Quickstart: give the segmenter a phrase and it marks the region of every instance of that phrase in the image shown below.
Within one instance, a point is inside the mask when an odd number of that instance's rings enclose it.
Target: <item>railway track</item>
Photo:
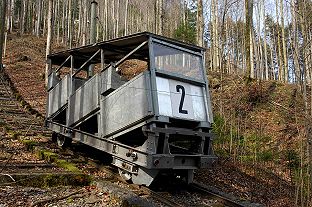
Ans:
[[[206,204],[196,203],[192,204],[188,203],[186,203],[178,198],[175,198],[176,191],[175,193],[171,193],[170,191],[166,192],[160,192],[154,191],[145,187],[142,187],[145,189],[150,192],[153,198],[166,205],[171,207],[176,206],[189,206],[191,205],[196,206],[223,207],[242,207],[245,205],[240,204],[225,197],[214,193],[209,190],[209,189],[202,185],[197,183],[193,183],[186,186],[182,187],[181,191],[185,191],[186,190],[188,194],[193,194],[193,196],[200,194],[200,199],[203,200],[210,200],[210,201],[209,205],[206,201]]]
[[[162,202],[160,203],[164,204],[169,207],[182,207],[185,205],[182,205],[174,200],[169,198],[164,194],[166,193],[156,192],[144,186],[140,187],[145,191],[148,192],[151,197],[159,202]]]
[[[233,207],[243,207],[243,205],[229,199],[225,197],[212,192],[208,189],[202,185],[198,183],[195,182],[189,185],[190,188],[195,191],[201,191],[199,192],[204,193],[211,198],[218,201],[218,203],[222,205],[222,206]]]
[[[178,191],[192,193],[199,195],[204,199],[211,200],[211,204],[203,205],[201,206],[216,207],[222,207],[220,206],[229,207],[243,207],[244,205],[237,203],[237,202],[225,197],[212,192],[207,188],[203,185],[198,183],[193,183],[189,185],[184,184],[171,187],[170,186],[170,190],[154,189],[148,188],[144,186],[140,186],[132,184],[128,185],[129,188],[139,196],[145,197],[146,195],[156,201],[160,204],[160,206],[178,207],[191,206],[175,197],[176,193],[171,191]],[[89,150],[79,151],[83,145],[78,144],[79,147],[70,148],[71,154],[78,154],[79,159],[84,159],[88,156],[88,160],[86,164],[93,166],[103,172],[113,175],[115,179],[126,184],[128,184],[119,176],[118,172],[115,167],[107,164],[103,164],[95,158],[90,158]],[[166,181],[162,183],[162,184],[166,184]]]
[[[27,112],[19,102],[16,97],[16,93],[15,95],[10,85],[10,81],[6,79],[5,71],[0,71],[0,122],[1,126],[7,130],[23,136],[34,136],[38,134],[47,135],[49,136],[51,134],[43,128],[43,119],[34,118],[35,116]]]
[[[200,204],[197,206],[222,207],[220,206],[226,207],[242,207],[245,205],[240,204],[225,197],[214,193],[202,185],[197,183],[193,183],[185,187],[188,191],[188,193],[195,193],[193,192],[199,193],[204,197],[208,198],[212,201],[211,204],[201,205]],[[150,194],[149,195],[154,199],[170,207],[178,207],[189,206],[189,204],[182,201],[176,201],[179,199],[174,198],[174,195],[169,192],[160,192],[154,191],[144,186],[139,187]]]

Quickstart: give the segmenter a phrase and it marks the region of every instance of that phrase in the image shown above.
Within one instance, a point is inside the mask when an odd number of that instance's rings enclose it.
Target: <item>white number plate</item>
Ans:
[[[206,104],[206,100],[204,95],[204,88],[187,83],[159,77],[156,78],[158,100],[159,110],[160,115],[181,118],[196,120],[201,121],[207,121],[207,116],[205,108]]]

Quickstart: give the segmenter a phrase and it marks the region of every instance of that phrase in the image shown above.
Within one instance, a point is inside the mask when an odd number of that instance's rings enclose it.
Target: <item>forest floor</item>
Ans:
[[[277,112],[283,104],[278,104],[287,101],[291,109],[291,104],[295,104],[297,100],[291,100],[294,92],[294,87],[281,84],[275,84],[272,82],[264,82],[259,89],[257,82],[250,86],[246,87],[243,80],[238,77],[221,77],[217,74],[214,74],[209,77],[211,84],[212,96],[214,111],[225,116],[223,117],[231,117],[231,113],[235,114],[239,113],[249,122],[240,128],[241,132],[249,134],[253,131],[259,131],[259,123],[263,123],[265,125],[260,127],[262,131],[267,131],[266,135],[275,138],[265,143],[259,143],[268,146],[273,146],[279,148],[295,147],[296,137],[293,133],[297,130],[293,119],[289,119],[289,122],[279,120],[283,114],[283,120],[290,118],[283,112],[282,114]],[[288,207],[295,206],[295,188],[287,170],[283,159],[278,160],[282,167],[276,167],[276,162],[271,162],[247,164],[244,162],[240,162],[238,158],[229,156],[222,151],[215,150],[219,152],[220,160],[213,169],[198,170],[195,175],[195,179],[199,182],[212,186],[218,190],[224,192],[229,193],[241,199],[251,200],[265,205],[275,207],[279,206]],[[42,114],[45,115],[46,94],[44,83],[45,57],[45,39],[31,36],[26,36],[20,37],[13,35],[8,38],[6,56],[3,63],[6,65],[6,70],[17,89],[23,97],[31,106]],[[221,143],[218,143],[218,149],[229,146]],[[271,112],[266,111],[269,101],[271,104]],[[275,95],[268,100],[268,94],[272,94],[274,90]],[[60,47],[54,45],[54,51],[59,49]],[[240,104],[243,100],[245,104]],[[256,119],[260,122],[255,123]],[[264,110],[255,110],[258,108]]]

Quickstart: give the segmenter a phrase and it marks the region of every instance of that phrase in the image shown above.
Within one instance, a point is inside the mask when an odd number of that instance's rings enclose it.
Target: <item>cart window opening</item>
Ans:
[[[58,114],[58,115],[53,118],[52,121],[60,124],[66,125],[66,117],[67,111],[66,109],[62,111]]]
[[[97,115],[93,115],[92,117],[85,121],[77,127],[79,128],[77,129],[81,129],[80,130],[91,134],[95,134],[98,133],[98,117]]]
[[[123,63],[118,66],[118,67],[120,71],[121,76],[127,80],[130,80],[135,77],[139,74],[147,70],[148,69],[148,65],[147,61],[145,61],[137,59],[130,59],[123,62]]]
[[[156,70],[179,74],[187,77],[196,79],[202,81],[203,79],[201,57],[184,51],[165,46],[160,44],[154,43],[153,47],[155,58],[155,64]]]

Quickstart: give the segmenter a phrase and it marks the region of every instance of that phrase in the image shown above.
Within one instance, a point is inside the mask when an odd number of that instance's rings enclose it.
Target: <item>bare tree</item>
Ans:
[[[246,63],[246,76],[249,78],[254,78],[253,73],[254,68],[252,64],[252,37],[251,39],[252,34],[252,30],[253,4],[253,0],[245,0],[245,17],[246,21],[245,32],[245,49],[246,55],[245,53]]]
[[[68,32],[67,30],[68,35],[69,47],[72,48],[73,44],[73,13],[72,8],[73,4],[72,0],[68,0]]]
[[[283,57],[283,72],[284,78],[283,76],[283,81],[287,82],[288,80],[288,62],[287,57],[286,42],[285,35],[284,18],[284,5],[283,0],[280,0],[280,4],[281,20],[281,39],[282,43]]]
[[[4,39],[5,27],[6,29],[5,25],[5,21],[7,6],[7,0],[2,0],[0,4],[1,5],[0,8],[1,13],[0,18],[0,68],[1,70],[3,65],[2,63],[2,59],[4,43]]]
[[[46,54],[46,58],[47,60],[47,56],[50,54],[51,50],[51,46],[53,30],[52,21],[53,4],[53,0],[49,0],[48,5],[48,12],[47,31],[47,41]],[[49,65],[48,61],[46,64],[45,77],[45,83],[47,86],[48,82],[49,66]]]
[[[127,35],[128,33],[127,29],[128,31],[128,10],[129,0],[126,0],[125,9],[125,15],[124,19],[125,17],[124,22],[125,20],[124,27],[124,35]]]
[[[39,38],[40,34],[40,28],[42,17],[42,7],[43,1],[39,0],[37,2],[38,9],[37,7],[37,20],[35,29],[36,33],[36,37],[37,35]],[[25,8],[24,6],[24,10],[25,12]]]
[[[203,8],[203,2],[202,0],[198,0],[197,3],[197,44],[202,47],[204,46],[203,40],[204,26]]]
[[[163,33],[163,16],[164,18],[163,13],[163,0],[156,0],[156,29],[157,27],[156,32],[157,34],[162,35]]]
[[[262,0],[262,9],[261,7],[262,13],[262,19],[264,22],[264,39],[263,37],[264,44],[263,42],[264,46],[264,62],[265,60],[264,68],[265,72],[263,73],[265,73],[264,78],[265,80],[269,80],[268,64],[267,47],[267,38],[266,40],[267,36],[266,30],[265,15],[265,2],[266,1]]]

